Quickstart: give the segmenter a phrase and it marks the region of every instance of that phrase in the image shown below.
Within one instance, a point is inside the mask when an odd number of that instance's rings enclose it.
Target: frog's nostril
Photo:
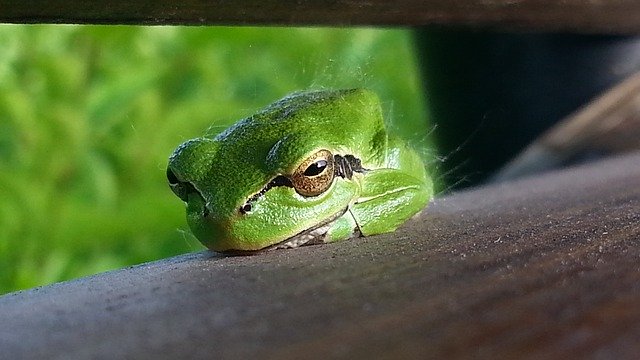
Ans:
[[[188,199],[188,195],[189,191],[195,191],[192,185],[179,180],[176,174],[168,167],[166,173],[169,185],[172,191],[181,199],[186,202]]]
[[[166,173],[169,185],[172,191],[181,199],[185,202],[187,202],[190,194],[198,194],[201,198],[202,196],[199,191],[195,188],[193,184],[188,181],[184,181],[180,180],[176,174],[168,167]]]
[[[167,168],[167,173],[166,171],[168,181],[171,186],[174,186],[179,184],[180,182],[177,177],[174,173],[170,168]]]

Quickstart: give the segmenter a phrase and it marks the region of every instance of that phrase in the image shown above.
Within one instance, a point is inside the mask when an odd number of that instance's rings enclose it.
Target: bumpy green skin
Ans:
[[[383,122],[379,100],[373,92],[361,89],[317,91],[295,93],[269,106],[255,115],[240,121],[215,137],[208,136],[187,141],[178,147],[170,158],[169,169],[180,182],[187,183],[197,190],[186,194],[188,223],[194,234],[204,245],[215,251],[241,250],[246,251],[258,250],[274,245],[328,220],[348,209],[332,226],[325,241],[336,241],[351,237],[355,227],[364,236],[392,231],[425,206],[432,195],[432,184],[418,155],[397,139],[387,134]],[[273,187],[257,200],[248,214],[238,210],[252,195],[258,193],[276,176],[291,174],[306,157],[320,149],[326,149],[335,155],[352,155],[360,159],[367,172],[354,174],[351,179],[336,177],[328,190],[317,196],[306,197],[298,194],[293,188],[284,186]]]

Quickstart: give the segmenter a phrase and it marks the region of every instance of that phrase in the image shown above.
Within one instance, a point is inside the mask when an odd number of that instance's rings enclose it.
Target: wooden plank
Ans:
[[[561,166],[578,158],[587,157],[604,156],[613,154],[640,150],[640,73],[636,73],[600,96],[551,128],[525,149],[515,158],[511,161],[493,178],[497,181],[509,180],[522,176],[544,171]]]
[[[186,0],[182,1],[156,0],[127,1],[123,0],[90,1],[78,0],[57,0],[33,2],[10,0],[0,0],[0,22],[19,23],[84,23],[107,24],[219,24],[248,25],[393,25],[400,26],[451,25],[506,29],[512,30],[557,31],[600,33],[640,33],[638,17],[640,13],[640,2],[632,0],[593,1],[587,0],[524,0],[520,1],[504,0],[397,0],[393,1],[383,0],[358,1],[354,0],[306,0],[302,1],[256,0],[231,1],[227,0]]]
[[[522,180],[475,189],[441,198],[396,233],[345,242],[278,251],[247,257],[223,257],[205,251],[0,297],[0,348],[5,358],[272,358],[598,358],[633,359],[640,351],[640,155],[636,154]]]

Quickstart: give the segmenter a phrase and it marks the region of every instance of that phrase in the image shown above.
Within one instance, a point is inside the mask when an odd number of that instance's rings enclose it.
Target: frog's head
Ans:
[[[358,174],[346,177],[342,172],[345,159],[337,155],[346,153],[342,147],[344,132],[332,124],[347,124],[351,116],[359,116],[358,106],[367,106],[358,93],[340,92],[320,92],[295,94],[240,122],[215,137],[205,137],[187,141],[178,147],[171,156],[167,171],[168,180],[173,192],[187,204],[187,221],[195,236],[206,246],[215,251],[253,251],[278,246],[335,220],[345,212],[359,193]],[[331,123],[323,121],[328,115],[334,115]],[[343,112],[335,107],[344,107]]]

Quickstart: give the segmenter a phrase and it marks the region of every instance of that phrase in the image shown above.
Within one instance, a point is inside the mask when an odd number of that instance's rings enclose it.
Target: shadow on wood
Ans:
[[[0,347],[7,358],[124,358],[299,357],[473,358],[549,358],[572,357],[635,358],[640,349],[640,154],[631,155],[509,183],[485,187],[437,199],[432,206],[395,233],[332,244],[277,251],[250,257],[222,257],[205,251],[0,297]]]

